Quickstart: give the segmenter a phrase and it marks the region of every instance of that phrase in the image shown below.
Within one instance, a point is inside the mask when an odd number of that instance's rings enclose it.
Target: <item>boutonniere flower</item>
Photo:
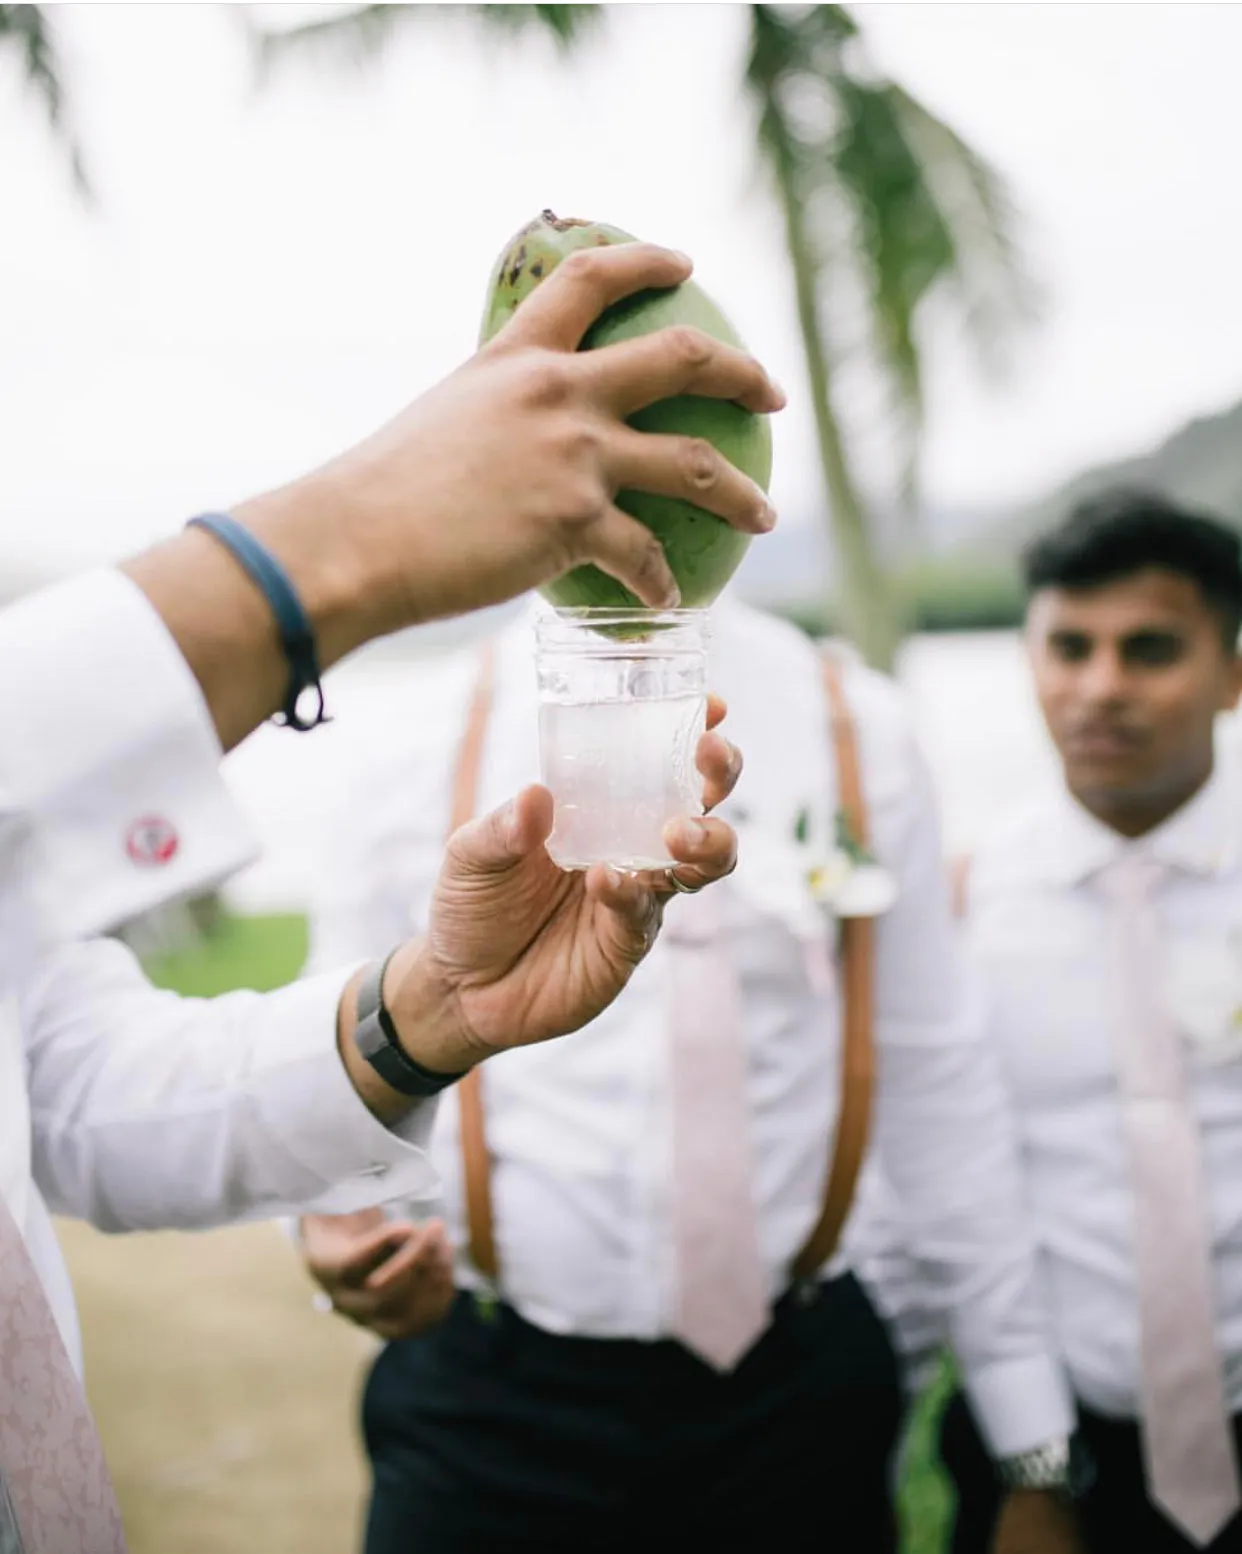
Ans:
[[[888,912],[898,895],[896,880],[854,833],[844,812],[838,808],[834,821],[834,846],[826,859],[809,867],[806,879],[813,898],[837,917],[873,917]],[[805,846],[809,830],[809,812],[802,810],[795,828],[795,838]]]

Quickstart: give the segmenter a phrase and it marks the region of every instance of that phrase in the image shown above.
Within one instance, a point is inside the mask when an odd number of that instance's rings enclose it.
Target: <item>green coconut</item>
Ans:
[[[739,566],[751,538],[689,501],[624,489],[616,497],[617,505],[650,528],[658,536],[680,589],[684,608],[704,608],[714,601]],[[484,344],[506,324],[523,301],[567,255],[581,248],[637,241],[631,234],[610,225],[560,217],[547,210],[517,233],[496,263],[479,338]],[[697,396],[681,395],[652,404],[628,419],[640,431],[705,438],[728,460],[767,491],[771,472],[771,434],[768,419],[733,403]],[[726,315],[698,284],[691,279],[672,289],[644,291],[608,309],[585,336],[581,349],[592,349],[631,339],[674,325],[691,325],[726,344],[742,348],[742,341]],[[641,608],[641,601],[613,577],[590,565],[574,569],[540,589],[556,607]]]

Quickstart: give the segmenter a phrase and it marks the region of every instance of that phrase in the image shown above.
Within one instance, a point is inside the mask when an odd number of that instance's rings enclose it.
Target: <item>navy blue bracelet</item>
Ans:
[[[278,561],[256,537],[232,516],[221,513],[208,513],[191,518],[186,526],[203,528],[226,547],[262,591],[274,615],[291,676],[278,722],[304,732],[330,720],[325,710],[315,638],[312,625],[290,579]],[[298,701],[308,688],[316,692],[318,703],[314,717],[305,720],[298,712]]]

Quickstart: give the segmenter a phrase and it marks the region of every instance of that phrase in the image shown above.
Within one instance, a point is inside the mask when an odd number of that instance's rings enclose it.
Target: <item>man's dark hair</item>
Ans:
[[[1236,653],[1242,621],[1242,541],[1236,532],[1218,520],[1180,506],[1152,491],[1116,489],[1080,501],[1060,525],[1029,543],[1022,555],[1023,576],[1028,595],[1048,586],[1083,590],[1103,585],[1156,567],[1192,580],[1219,621],[1227,651]]]

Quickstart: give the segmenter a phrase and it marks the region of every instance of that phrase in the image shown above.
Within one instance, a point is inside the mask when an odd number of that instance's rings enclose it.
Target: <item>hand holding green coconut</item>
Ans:
[[[637,520],[658,539],[680,595],[659,598],[604,561],[550,577],[540,591],[557,607],[616,610],[646,605],[704,608],[713,603],[740,563],[754,533],[771,527],[776,515],[765,500],[772,464],[771,432],[765,414],[782,403],[756,386],[742,393],[732,387],[747,372],[743,343],[725,314],[696,283],[685,277],[677,287],[645,288],[611,300],[574,342],[607,372],[616,362],[651,363],[653,377],[613,406],[627,416],[631,435],[616,444],[628,452],[610,465],[618,479],[613,508]],[[550,275],[599,263],[601,253],[621,244],[642,247],[629,233],[607,224],[560,217],[547,210],[517,233],[498,260],[484,313],[481,341],[501,338],[548,301]],[[651,393],[659,360],[671,351],[671,362],[657,370],[663,392]]]
[[[668,562],[653,531],[617,504],[618,492],[643,492],[683,500],[747,535],[771,529],[775,517],[760,486],[700,437],[646,431],[627,423],[663,400],[685,396],[735,403],[756,416],[778,410],[785,400],[759,364],[740,349],[685,323],[589,350],[578,349],[601,314],[632,296],[683,287],[692,269],[687,257],[647,243],[594,246],[572,255],[529,296],[510,324],[459,369],[368,440],[300,480],[232,509],[284,565],[314,624],[323,668],[368,640],[401,627],[494,604],[592,563],[650,606],[668,605],[677,594]],[[193,529],[131,561],[126,569],[153,601],[199,680],[226,749],[281,705],[287,671],[265,601],[231,557],[208,536]]]
[[[376,436],[337,464],[337,473],[364,502],[366,519],[393,560],[409,555],[392,602],[403,618],[422,619],[480,607],[539,586],[586,561],[597,565],[653,608],[677,602],[672,572],[652,531],[616,505],[617,491],[630,488],[691,497],[733,526],[753,535],[771,528],[776,518],[763,491],[700,438],[644,435],[625,420],[661,400],[686,393],[743,404],[751,412],[770,412],[784,402],[759,365],[741,350],[690,327],[675,327],[593,352],[579,349],[599,316],[638,291],[668,290],[689,278],[689,260],[647,244],[583,250],[549,277],[475,357]]]

